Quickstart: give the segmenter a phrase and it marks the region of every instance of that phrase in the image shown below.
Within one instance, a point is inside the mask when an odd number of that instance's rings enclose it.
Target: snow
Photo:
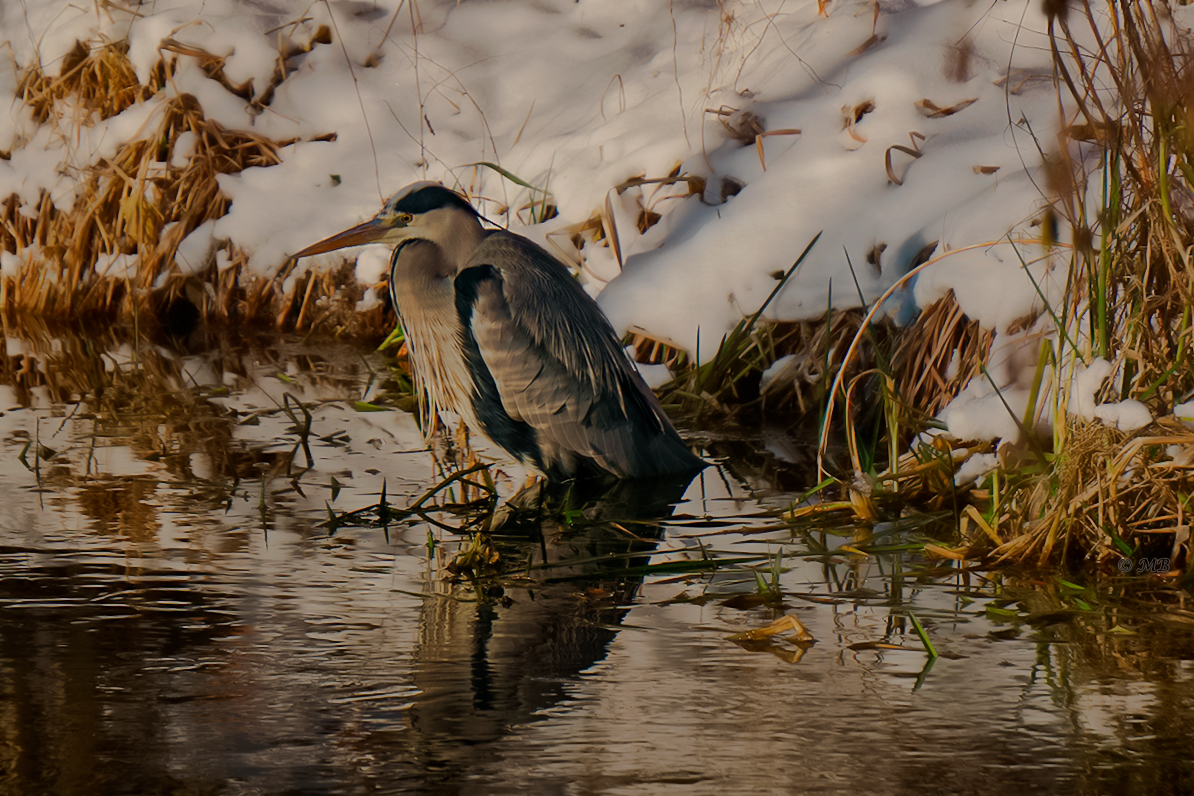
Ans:
[[[180,134],[175,142],[170,163],[171,167],[176,168],[185,168],[194,152],[198,139],[193,131],[187,130]]]
[[[1106,360],[1101,358],[1094,358],[1088,366],[1079,369],[1074,378],[1069,408],[1070,412],[1088,419],[1093,419],[1096,407],[1095,402],[1095,393],[1102,387],[1103,383],[1112,372],[1112,364]]]
[[[797,360],[797,356],[789,354],[780,357],[773,362],[762,374],[759,387],[760,393],[766,393],[772,386],[784,373],[790,364]]]
[[[1129,399],[1117,403],[1105,404],[1095,407],[1094,416],[1105,424],[1126,432],[1136,431],[1149,425],[1153,420],[1152,414],[1142,402]]]
[[[960,440],[990,439],[995,438],[1013,441],[1019,439],[1020,431],[1017,419],[1022,419],[1027,407],[1027,395],[1020,392],[998,391],[988,382],[976,378],[938,415],[945,423],[950,434]]]
[[[997,454],[989,453],[972,455],[963,462],[955,473],[954,480],[956,485],[960,487],[970,483],[979,486],[986,475],[999,467],[1000,463]]]
[[[951,290],[966,313],[997,332],[990,377],[977,377],[941,415],[953,435],[1017,438],[1040,339],[1048,324],[1013,332],[1016,323],[1060,299],[1066,253],[1040,245],[1043,171],[1039,149],[1055,141],[1060,118],[1040,0],[974,3],[957,0],[832,0],[821,17],[817,0],[737,0],[660,3],[649,0],[495,0],[465,3],[332,0],[304,7],[225,0],[184,0],[136,7],[0,0],[0,29],[19,67],[38,63],[53,76],[76,40],[129,42],[128,57],[143,82],[161,57],[178,59],[164,92],[111,118],[63,129],[35,123],[14,99],[19,74],[0,58],[0,153],[0,198],[16,193],[30,213],[45,190],[61,208],[73,203],[80,176],[128,140],[154,135],[164,100],[186,92],[223,126],[294,143],[280,149],[281,164],[218,177],[231,212],[189,234],[174,261],[180,273],[195,273],[211,260],[228,267],[228,241],[249,257],[243,278],[273,274],[300,248],[370,217],[386,197],[414,180],[431,179],[469,190],[486,216],[551,248],[609,207],[622,255],[590,239],[571,258],[585,261],[580,277],[619,331],[638,326],[709,358],[721,336],[757,307],[818,232],[818,244],[765,314],[769,319],[802,320],[874,300],[908,273],[915,255],[936,241],[935,262],[907,281],[883,309],[900,323]],[[1096,361],[1078,375],[1071,410],[1126,429],[1152,420],[1135,402],[1096,406],[1093,395],[1110,373]],[[289,279],[355,257],[357,282],[383,291],[389,251],[366,247],[304,259]],[[263,93],[285,58],[286,75],[266,107],[254,107],[203,71],[194,51],[224,56],[223,81]],[[493,162],[549,192],[561,215],[544,224],[526,227],[530,193],[479,162]],[[692,196],[686,183],[614,189],[632,177],[663,178],[677,171],[706,185]],[[729,131],[750,113],[772,134],[758,140]],[[169,165],[184,166],[197,142],[186,132]],[[636,224],[643,206],[662,216],[642,234]],[[108,257],[101,267],[122,274],[132,261]],[[375,308],[381,295],[371,288],[357,308]],[[733,181],[743,188],[723,202],[722,188]],[[867,253],[883,245],[878,265],[867,264]],[[668,374],[645,369],[644,377],[656,383]],[[326,26],[331,44],[315,40]],[[777,362],[763,383],[783,372]]]
[[[188,274],[200,271],[208,262],[216,243],[214,235],[215,221],[210,220],[198,226],[179,244],[175,256],[175,262],[181,272]]]
[[[128,278],[135,275],[136,257],[125,254],[100,254],[96,264],[96,272],[113,278]]]
[[[387,246],[367,246],[362,248],[356,262],[355,276],[358,282],[365,285],[371,285],[380,282],[388,276],[390,258],[391,254]]]
[[[370,310],[381,305],[381,300],[377,290],[373,288],[369,288],[365,290],[362,299],[357,302],[355,306],[357,311],[362,312]]]
[[[1179,404],[1173,408],[1173,413],[1174,417],[1187,426],[1194,426],[1194,401],[1189,401]]]
[[[1079,369],[1072,383],[1069,412],[1089,420],[1099,420],[1105,424],[1129,432],[1137,430],[1150,424],[1153,420],[1152,414],[1143,403],[1133,400],[1100,404],[1095,404],[1095,395],[1114,370],[1111,363],[1101,358],[1094,358],[1088,367]]]
[[[628,346],[623,350],[647,385],[652,389],[657,389],[672,380],[673,376],[669,368],[663,364],[648,364],[640,363],[634,360],[635,350],[633,346]]]

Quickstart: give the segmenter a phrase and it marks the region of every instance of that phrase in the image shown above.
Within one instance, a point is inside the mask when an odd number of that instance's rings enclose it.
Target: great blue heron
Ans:
[[[617,335],[602,311],[562,264],[530,240],[504,230],[484,230],[479,214],[462,196],[437,183],[421,182],[408,186],[388,200],[375,218],[301,250],[295,258],[373,242],[397,244],[390,266],[390,294],[404,332],[425,422],[442,410],[454,411],[469,428],[478,430],[517,459],[556,482],[594,471],[632,478],[696,471],[705,464],[689,451],[624,352]]]

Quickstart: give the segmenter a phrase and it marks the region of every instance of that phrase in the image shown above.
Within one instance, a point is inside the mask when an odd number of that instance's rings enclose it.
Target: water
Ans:
[[[636,793],[1182,793],[1194,791],[1194,618],[1185,589],[1148,576],[1064,586],[1053,572],[981,573],[927,558],[918,546],[950,529],[918,517],[901,526],[793,532],[776,514],[812,482],[807,448],[775,428],[759,436],[706,432],[709,452],[723,459],[690,483],[549,498],[543,524],[517,517],[482,544],[452,529],[485,521],[482,492],[454,487],[428,500],[429,512],[379,526],[346,523],[376,519],[382,485],[393,511],[409,505],[444,478],[453,453],[447,441],[428,452],[409,413],[357,410],[395,400],[384,360],[356,347],[271,341],[214,345],[188,353],[143,343],[45,334],[9,339],[0,372],[0,791],[13,794]],[[786,615],[798,616],[816,642],[730,640]],[[524,473],[507,461],[494,469],[504,496],[522,486]],[[941,658],[930,660],[908,616],[921,620]]]

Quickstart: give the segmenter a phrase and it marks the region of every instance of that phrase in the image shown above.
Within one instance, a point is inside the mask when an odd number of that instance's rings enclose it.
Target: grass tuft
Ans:
[[[273,279],[245,274],[245,257],[232,243],[220,242],[197,263],[176,263],[178,245],[202,224],[225,215],[231,203],[218,187],[217,176],[280,163],[279,150],[294,141],[275,141],[247,131],[229,129],[207,117],[195,96],[183,94],[160,101],[137,139],[128,142],[83,174],[81,190],[69,210],[59,208],[47,194],[27,206],[16,194],[0,200],[0,249],[17,257],[17,269],[0,277],[0,311],[6,319],[16,314],[53,320],[89,318],[124,321],[136,326],[154,323],[183,334],[198,321],[269,321],[281,329],[384,335],[383,308],[362,314],[353,311],[364,290],[340,271],[303,276],[290,294],[278,289],[294,265],[285,264]],[[145,85],[138,82],[124,42],[77,43],[54,78],[34,66],[23,71],[18,93],[35,121],[67,130],[115,116],[135,104],[160,96],[181,57],[195,57],[214,80],[222,77],[222,59],[169,41]],[[260,104],[269,98],[253,97],[251,85],[228,88]]]

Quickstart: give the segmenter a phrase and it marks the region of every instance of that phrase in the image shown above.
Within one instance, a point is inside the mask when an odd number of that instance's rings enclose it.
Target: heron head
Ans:
[[[386,201],[381,211],[370,220],[304,248],[293,256],[298,258],[371,243],[396,244],[404,240],[422,238],[437,242],[448,219],[464,213],[471,219],[478,219],[477,213],[464,197],[436,182],[417,182],[407,186]]]

